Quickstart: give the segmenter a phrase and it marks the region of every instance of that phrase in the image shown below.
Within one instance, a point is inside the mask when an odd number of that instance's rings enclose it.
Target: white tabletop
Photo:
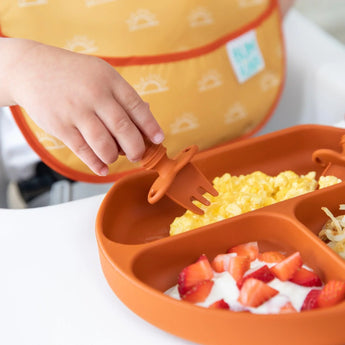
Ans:
[[[95,235],[95,220],[103,195],[93,197],[58,205],[34,209],[18,210],[0,209],[1,226],[0,231],[0,344],[9,345],[123,345],[142,344],[187,345],[191,343],[167,333],[153,326],[137,316],[120,301],[107,284],[101,269]]]

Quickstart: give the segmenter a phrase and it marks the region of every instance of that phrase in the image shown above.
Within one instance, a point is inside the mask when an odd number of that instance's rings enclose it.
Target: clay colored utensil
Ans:
[[[341,152],[334,151],[329,149],[319,149],[313,152],[312,157],[313,161],[319,164],[324,167],[324,169],[321,175],[321,176],[325,176],[330,168],[332,164],[345,167],[345,136],[344,134],[341,138],[340,143],[342,150]]]
[[[210,205],[210,201],[203,196],[206,192],[214,196],[219,195],[207,178],[203,175],[199,169],[190,162],[193,156],[198,150],[196,145],[191,146],[183,150],[173,159],[167,158],[166,149],[162,144],[156,145],[148,143],[146,151],[141,161],[141,165],[146,169],[156,171],[159,175],[153,184],[148,194],[148,201],[152,204],[157,202],[165,195],[183,207],[197,214],[204,214],[203,210],[195,205],[192,201],[196,200],[207,206]]]

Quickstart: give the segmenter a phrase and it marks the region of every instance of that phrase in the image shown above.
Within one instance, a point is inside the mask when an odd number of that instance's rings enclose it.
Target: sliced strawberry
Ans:
[[[244,305],[250,307],[257,307],[277,294],[279,292],[265,283],[257,279],[253,278],[248,278],[244,283],[240,291],[238,301]]]
[[[297,311],[293,306],[291,302],[287,302],[286,304],[282,306],[279,312],[280,313],[290,313],[297,312]]]
[[[325,285],[321,291],[320,295],[318,297],[318,303],[319,307],[323,308],[324,307],[329,307],[337,304],[345,299],[345,282],[336,280],[331,280]]]
[[[213,271],[211,266],[207,257],[203,253],[196,262],[184,268],[180,273],[178,277],[178,290],[181,296],[185,294],[188,290],[201,281],[208,280],[212,279],[213,275]]]
[[[215,271],[219,273],[223,272],[228,270],[229,266],[230,257],[232,257],[235,255],[233,254],[219,254],[212,260],[211,265],[214,270]]]
[[[217,301],[210,305],[209,308],[220,309],[230,309],[228,303],[225,302],[224,299],[221,299]]]
[[[250,260],[248,256],[231,256],[229,262],[229,266],[227,270],[232,276],[237,283],[241,278],[242,278],[245,273],[250,267]]]
[[[284,281],[289,280],[302,265],[303,264],[301,256],[299,252],[294,253],[272,267],[271,266],[271,270],[276,277],[282,281]]]
[[[269,263],[278,263],[284,260],[286,257],[285,255],[277,251],[265,251],[267,252],[259,253],[258,259],[261,261]]]
[[[299,285],[308,287],[317,286],[322,286],[322,282],[318,275],[314,272],[309,270],[302,267],[298,270],[297,270],[290,280],[292,282]]]
[[[199,282],[188,290],[185,294],[181,296],[181,300],[187,301],[193,303],[203,302],[208,296],[213,286],[214,282],[211,280],[205,280]]]
[[[321,291],[320,289],[312,289],[307,295],[305,299],[301,308],[301,311],[305,311],[310,310],[317,308],[318,308],[318,296],[320,295]]]
[[[227,253],[237,253],[237,255],[242,256],[248,256],[250,260],[251,261],[255,260],[258,256],[259,252],[258,243],[256,242],[247,242],[249,243],[245,243],[237,245],[229,249],[228,249]]]
[[[275,278],[274,274],[271,271],[266,264],[258,269],[246,275],[240,279],[237,283],[238,288],[240,289],[242,286],[245,280],[249,278],[254,278],[262,281],[266,283],[269,282]]]

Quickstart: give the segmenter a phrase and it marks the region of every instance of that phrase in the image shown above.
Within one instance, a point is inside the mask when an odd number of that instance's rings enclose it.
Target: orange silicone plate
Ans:
[[[101,263],[106,279],[113,290],[126,305],[145,320],[171,333],[201,344],[236,344],[241,345],[264,344],[275,344],[332,345],[345,343],[343,328],[345,316],[345,301],[333,307],[291,314],[261,315],[204,308],[166,296],[163,292],[177,283],[177,277],[182,268],[192,263],[204,252],[210,259],[234,245],[251,241],[258,241],[260,250],[282,250],[288,253],[300,251],[303,261],[317,272],[325,282],[331,279],[345,280],[345,262],[316,236],[327,219],[321,207],[326,206],[336,215],[340,214],[338,205],[345,202],[345,182],[273,205],[169,238],[169,226],[176,216],[183,214],[184,210],[165,196],[157,204],[151,205],[147,202],[147,194],[156,176],[150,172],[140,172],[119,180],[106,195],[97,215],[96,230]],[[196,155],[193,162],[210,180],[227,172],[233,175],[245,174],[260,170],[273,176],[284,170],[292,170],[301,175],[314,170],[319,176],[323,169],[311,160],[312,152],[323,147],[339,151],[339,141],[345,130],[339,128],[313,125],[302,125],[244,141],[223,146]],[[345,168],[333,166],[330,172],[345,181]]]

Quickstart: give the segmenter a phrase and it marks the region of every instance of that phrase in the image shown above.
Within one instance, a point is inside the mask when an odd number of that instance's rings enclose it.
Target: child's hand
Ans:
[[[22,53],[12,61],[8,75],[10,102],[22,106],[39,127],[62,141],[83,161],[97,174],[105,176],[108,172],[107,164],[114,162],[122,151],[130,161],[139,161],[145,150],[143,135],[147,137],[154,143],[160,143],[163,139],[163,132],[154,118],[147,103],[142,100],[135,91],[109,64],[98,58],[75,53],[25,40],[17,40],[26,46]]]

